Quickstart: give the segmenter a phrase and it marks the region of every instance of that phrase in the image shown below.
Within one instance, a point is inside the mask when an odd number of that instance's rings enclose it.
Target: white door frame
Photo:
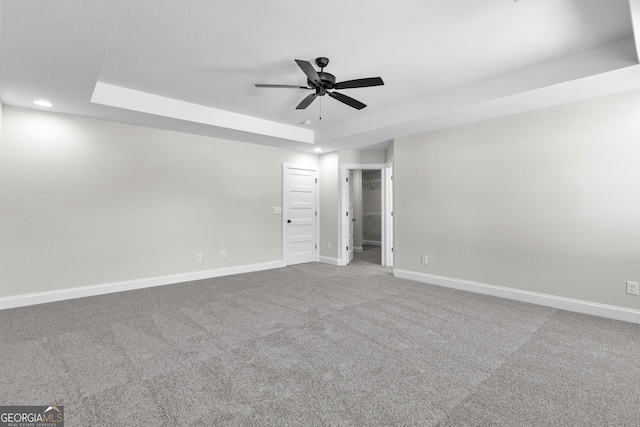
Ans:
[[[282,262],[287,266],[287,256],[286,252],[288,245],[287,243],[285,209],[285,198],[287,194],[285,175],[287,169],[293,169],[315,171],[318,178],[318,182],[316,186],[316,205],[317,209],[316,224],[316,252],[315,261],[319,262],[319,252],[318,244],[320,236],[320,205],[319,190],[320,176],[319,167],[316,165],[310,165],[286,163],[282,163],[282,182],[281,205],[281,222],[282,244]]]
[[[388,164],[382,163],[368,163],[364,164],[342,164],[340,169],[341,195],[341,214],[342,222],[341,245],[341,257],[339,265],[343,266],[347,265],[347,254],[348,224],[349,219],[345,213],[348,208],[347,196],[348,192],[347,183],[346,179],[348,175],[348,170],[380,170],[384,174]],[[384,231],[389,231],[393,224],[388,222],[387,217],[390,217],[389,208],[385,203],[385,198],[383,197],[381,209],[382,225]],[[382,232],[381,241],[383,254],[388,251],[390,254],[392,242],[386,234]],[[387,262],[387,266],[391,266],[389,258],[383,255],[383,266]],[[386,182],[382,179],[382,189],[384,195],[386,191]]]
[[[354,222],[356,221],[355,216],[355,194],[354,175],[353,170],[347,169],[346,176],[351,180],[346,183],[347,192],[345,200],[346,200],[346,205],[345,214],[347,227],[346,230],[346,253],[345,264],[350,263],[353,259],[355,251],[354,245],[355,237],[355,226]],[[357,225],[361,227],[360,223]]]
[[[393,212],[393,157],[386,164],[384,169],[382,170],[383,194],[383,206],[382,234],[388,243],[388,245],[382,249],[382,265],[392,267],[394,264],[394,238],[393,233],[394,229],[393,224],[394,219]]]

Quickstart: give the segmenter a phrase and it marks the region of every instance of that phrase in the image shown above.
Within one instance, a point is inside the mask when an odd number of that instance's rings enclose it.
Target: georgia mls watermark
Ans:
[[[0,406],[0,427],[64,427],[64,413],[63,406]]]

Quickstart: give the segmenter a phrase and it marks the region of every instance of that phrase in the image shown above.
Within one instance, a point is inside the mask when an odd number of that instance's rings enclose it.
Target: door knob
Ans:
[[[291,223],[292,221],[291,220],[287,220],[287,223]]]

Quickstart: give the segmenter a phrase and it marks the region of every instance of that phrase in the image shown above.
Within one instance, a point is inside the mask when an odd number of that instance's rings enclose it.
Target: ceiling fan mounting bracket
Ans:
[[[317,57],[315,61],[317,66],[321,68],[323,68],[327,66],[329,62],[329,59],[325,57]]]

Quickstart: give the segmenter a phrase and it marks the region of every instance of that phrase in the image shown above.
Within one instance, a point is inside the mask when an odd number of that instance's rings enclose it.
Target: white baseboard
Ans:
[[[363,240],[363,244],[366,244],[376,246],[381,246],[381,242],[379,241],[367,240]]]
[[[394,276],[400,278],[446,287],[519,301],[541,305],[559,309],[635,323],[640,324],[640,310],[637,310],[573,299],[497,286],[458,279],[402,270],[394,269]]]
[[[336,258],[326,257],[320,256],[319,258],[319,262],[336,266],[338,266],[342,265],[340,260]]]
[[[72,288],[13,296],[0,298],[0,310],[65,300],[145,288],[219,277],[285,267],[284,262],[279,261],[217,269],[141,279]]]
[[[364,251],[363,248],[364,247],[355,247],[354,245],[354,252],[361,253]]]

